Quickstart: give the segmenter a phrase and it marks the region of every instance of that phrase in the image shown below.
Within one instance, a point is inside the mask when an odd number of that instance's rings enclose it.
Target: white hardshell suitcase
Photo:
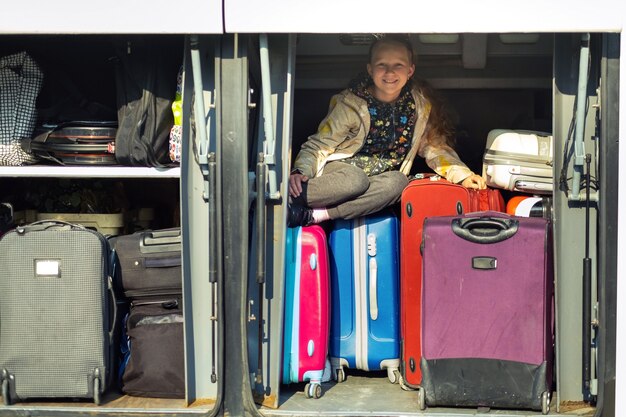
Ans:
[[[553,138],[549,133],[521,130],[513,130],[495,129],[489,132],[486,144],[486,149],[483,160],[483,174],[488,186],[513,191],[517,191],[535,194],[551,194],[553,189]]]

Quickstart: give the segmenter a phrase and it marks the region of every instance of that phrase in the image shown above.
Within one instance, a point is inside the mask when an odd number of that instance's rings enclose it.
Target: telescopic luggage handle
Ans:
[[[145,253],[179,252],[181,249],[181,233],[180,228],[172,228],[163,230],[142,232],[142,236],[140,240],[140,252]]]
[[[477,217],[475,218],[457,218],[453,219],[451,224],[452,230],[456,235],[470,242],[482,244],[489,244],[503,241],[511,237],[517,233],[519,225],[519,221],[515,219],[500,218],[492,217]]]

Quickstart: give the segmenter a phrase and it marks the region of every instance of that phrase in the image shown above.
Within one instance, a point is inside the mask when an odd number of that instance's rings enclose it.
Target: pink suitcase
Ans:
[[[308,398],[318,398],[322,395],[321,381],[328,352],[330,317],[330,286],[328,248],[325,233],[320,226],[314,226],[287,228],[285,291],[285,307],[283,357],[283,383],[293,383],[309,381],[303,390]]]

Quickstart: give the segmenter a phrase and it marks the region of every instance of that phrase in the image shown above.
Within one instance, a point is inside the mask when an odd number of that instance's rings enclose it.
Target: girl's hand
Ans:
[[[473,174],[463,180],[461,184],[465,187],[471,189],[485,189],[486,187],[486,183],[484,179],[480,176],[475,174]]]
[[[289,193],[291,197],[296,198],[301,194],[302,190],[302,182],[307,182],[308,178],[307,176],[296,172],[290,175],[289,182]]]

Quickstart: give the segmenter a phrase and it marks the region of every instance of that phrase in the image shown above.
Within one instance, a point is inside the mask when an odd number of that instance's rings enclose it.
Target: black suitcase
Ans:
[[[30,398],[92,398],[96,404],[100,404],[100,397],[109,384],[113,360],[116,313],[116,305],[111,278],[114,263],[107,240],[99,233],[81,226],[58,222],[42,221],[8,231],[0,240],[0,351],[0,375],[4,405]]]
[[[118,270],[121,288],[125,296],[130,299],[154,296],[178,294],[182,293],[181,256],[181,235],[180,228],[167,229],[151,231],[141,231],[128,235],[118,236],[109,240],[119,260]]]
[[[121,342],[122,357],[119,372],[119,379],[122,391],[129,395],[147,397],[172,398],[185,398],[185,388],[182,295],[181,244],[180,228],[150,231],[142,231],[132,234],[111,238],[111,244],[117,256],[119,264],[116,281],[129,303],[129,311],[124,319]]]

